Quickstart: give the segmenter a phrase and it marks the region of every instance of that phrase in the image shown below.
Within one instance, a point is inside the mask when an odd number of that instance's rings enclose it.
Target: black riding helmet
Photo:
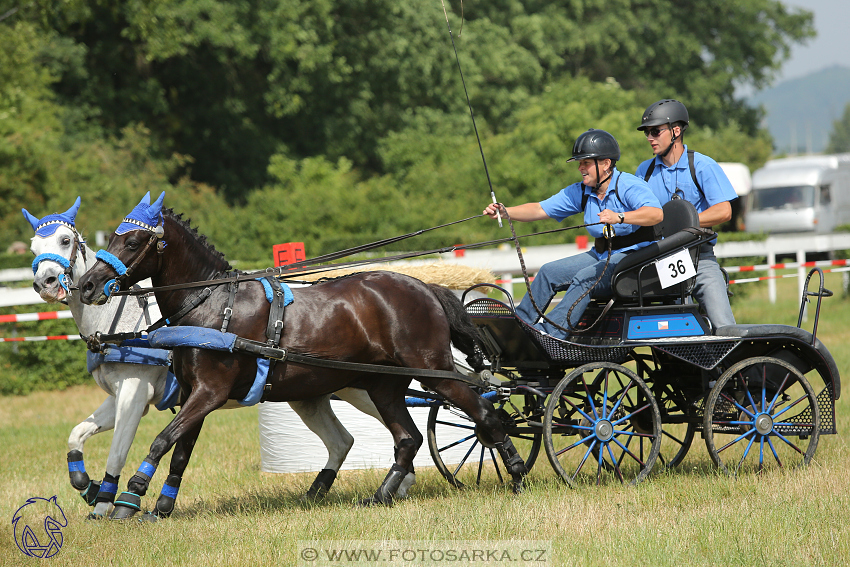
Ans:
[[[669,146],[658,155],[663,159],[667,156],[672,149],[676,139],[682,136],[689,124],[689,117],[688,112],[684,104],[674,99],[664,99],[650,105],[645,111],[642,117],[641,124],[636,130],[642,131],[652,127],[669,124],[672,130],[673,125],[680,124],[680,133],[677,135],[671,131],[672,136]]]
[[[599,164],[599,159],[610,159],[614,164],[620,159],[620,148],[614,136],[604,130],[590,129],[582,134],[575,140],[571,158],[566,161],[568,162],[586,159],[594,159],[596,170],[597,185],[594,189],[597,190],[613,175],[613,167],[608,176],[604,179],[600,179]]]
[[[665,99],[656,102],[649,106],[643,114],[641,123],[637,130],[643,130],[647,128],[668,124],[683,123],[682,129],[684,130],[689,124],[689,117],[687,109],[683,103],[673,99]]]
[[[571,158],[567,160],[568,162],[585,159],[610,159],[615,162],[619,160],[620,156],[620,149],[615,137],[606,131],[595,129],[589,129],[578,137],[574,144]]]

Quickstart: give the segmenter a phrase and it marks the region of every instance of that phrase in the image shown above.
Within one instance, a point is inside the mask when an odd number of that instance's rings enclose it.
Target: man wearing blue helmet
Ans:
[[[701,227],[710,228],[730,220],[732,214],[731,201],[738,197],[727,177],[716,161],[709,157],[688,149],[682,140],[689,123],[689,115],[685,105],[674,99],[664,99],[650,105],[643,114],[638,130],[643,131],[656,157],[641,163],[636,172],[636,176],[646,181],[661,203],[677,198],[685,199],[694,205],[699,215]],[[695,284],[691,295],[702,307],[714,328],[736,324],[728,299],[726,281],[714,254],[715,241],[701,245]]]
[[[653,238],[652,226],[663,220],[663,213],[658,199],[643,180],[615,168],[620,156],[619,144],[611,134],[601,130],[591,129],[576,138],[570,161],[577,161],[582,181],[569,186],[544,201],[509,207],[491,204],[483,212],[494,219],[507,212],[512,220],[529,222],[551,218],[559,222],[582,211],[588,232],[596,238],[595,246],[587,252],[545,264],[534,278],[529,292],[516,308],[517,315],[540,330],[558,338],[563,338],[576,328],[591,298],[591,290],[601,294],[610,293],[614,267],[630,252],[647,246]],[[555,294],[567,290],[559,305],[541,318]],[[615,235],[610,239],[611,257],[608,256],[610,234],[603,233],[604,225],[614,225]]]

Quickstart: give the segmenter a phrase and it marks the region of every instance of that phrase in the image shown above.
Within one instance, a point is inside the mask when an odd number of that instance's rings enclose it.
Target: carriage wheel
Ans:
[[[681,399],[669,384],[658,387],[653,384],[648,384],[653,393],[661,415],[661,443],[658,458],[660,465],[667,470],[675,468],[683,461],[691,446],[697,427],[696,417],[690,418],[681,411]],[[651,416],[647,414],[631,422],[625,429],[641,433],[648,433],[651,429],[647,426]],[[641,458],[651,450],[653,438],[649,437],[639,437],[633,442],[638,444],[635,453]]]
[[[705,406],[704,435],[709,454],[716,465],[727,473],[734,474],[745,471],[761,471],[771,468],[788,468],[808,464],[817,448],[820,430],[820,418],[817,399],[809,382],[798,370],[785,361],[769,357],[753,357],[733,365],[722,375],[710,392]]]
[[[702,414],[697,411],[693,392],[686,393],[680,386],[682,378],[669,371],[662,371],[653,357],[642,354],[633,353],[633,358],[637,364],[638,374],[652,391],[661,414],[661,450],[658,454],[658,460],[665,469],[671,469],[679,466],[691,448],[698,425],[702,420]],[[646,440],[641,440],[641,445],[645,444]]]
[[[662,416],[662,442],[658,458],[662,466],[666,469],[676,468],[684,459],[692,444],[697,427],[699,418],[688,405],[681,392],[671,384],[649,384],[653,391]]]
[[[481,484],[482,480],[495,476],[501,484],[512,480],[505,471],[498,452],[481,444],[475,433],[475,423],[465,412],[451,405],[437,405],[430,409],[427,425],[427,436],[429,452],[440,473],[455,487],[463,488],[465,484]],[[494,405],[501,419],[502,424],[529,470],[536,460],[541,446],[543,403],[537,396],[526,394],[495,401]]]
[[[647,476],[658,457],[662,441],[660,412],[653,396],[646,384],[632,371],[620,365],[602,362],[588,364],[574,370],[558,383],[548,400],[543,423],[543,440],[547,455],[554,469],[565,482],[572,487],[580,484],[617,482],[635,484]]]

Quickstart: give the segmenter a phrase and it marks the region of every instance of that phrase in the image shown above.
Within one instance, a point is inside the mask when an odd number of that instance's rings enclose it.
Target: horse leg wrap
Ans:
[[[397,464],[393,464],[385,478],[373,497],[361,503],[366,505],[379,504],[392,504],[395,495],[404,478],[409,473],[405,468]]]
[[[91,482],[85,468],[82,451],[76,450],[72,450],[68,452],[67,457],[70,481],[74,489],[81,491],[89,491]]]
[[[322,469],[318,474],[305,496],[307,498],[316,499],[321,498],[329,491],[337,476],[337,472],[331,469]]]
[[[141,496],[138,495],[131,492],[122,492],[116,499],[114,503],[115,505],[113,511],[108,518],[116,520],[126,519],[131,517],[141,510]]]
[[[118,484],[120,475],[115,477],[107,473],[106,473],[98,491],[97,495],[93,504],[104,502],[113,503],[117,492]]]
[[[154,514],[160,518],[166,518],[171,515],[175,507],[175,503],[179,490],[182,478],[180,476],[171,474],[167,477],[155,506]]]
[[[519,454],[512,442],[509,436],[506,436],[504,441],[500,443],[496,443],[496,448],[504,462],[506,468],[513,480],[513,489],[516,494],[522,491],[522,486],[523,478],[527,475],[528,471],[522,458]]]
[[[128,490],[118,495],[114,502],[114,508],[110,516],[112,520],[126,519],[131,517],[141,510],[141,497],[145,495],[151,478],[156,470],[157,464],[146,458],[128,483]]]
[[[97,482],[91,481],[86,489],[80,492],[82,497],[88,506],[93,506],[96,504],[98,495],[100,494],[101,488],[101,484]]]
[[[144,497],[152,477],[155,473],[157,468],[157,464],[145,458],[143,462],[128,483],[128,489],[134,493]]]

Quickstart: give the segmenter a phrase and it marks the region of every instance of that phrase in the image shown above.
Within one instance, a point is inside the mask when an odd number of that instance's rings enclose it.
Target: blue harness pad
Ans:
[[[102,353],[87,352],[87,369],[90,373],[105,362],[115,362],[163,366],[169,366],[168,350],[150,348],[146,341],[138,340],[132,347],[124,346],[119,347],[110,346]],[[173,373],[167,372],[165,389],[161,401],[154,406],[161,411],[172,408],[176,405],[179,399],[180,387]]]
[[[183,326],[181,327],[163,327],[155,330],[148,334],[147,338],[151,346],[155,348],[165,348],[170,349],[181,347],[199,348],[229,352],[233,352],[233,347],[237,336],[232,333],[223,333],[217,330],[203,327]]]
[[[108,346],[104,353],[94,353],[87,350],[87,369],[89,373],[105,362],[114,362],[165,366],[169,366],[168,355],[168,351],[160,349]]]
[[[162,397],[161,401],[155,405],[156,409],[160,411],[173,408],[178,402],[181,389],[175,375],[170,370],[167,374],[165,390]]]
[[[151,346],[169,348],[184,347],[199,348],[229,352],[232,352],[237,336],[232,333],[223,333],[218,330],[202,327],[185,326],[181,327],[163,327],[155,330],[148,334],[147,338]],[[267,380],[270,363],[268,359],[258,358],[256,375],[253,384],[245,398],[239,401],[240,405],[247,406],[254,405],[260,401]]]
[[[294,300],[294,296],[289,286],[285,283],[279,281],[284,297],[284,306],[290,305]],[[266,278],[254,278],[263,284],[266,297],[270,304],[273,300],[273,292],[271,284],[268,282]]]

